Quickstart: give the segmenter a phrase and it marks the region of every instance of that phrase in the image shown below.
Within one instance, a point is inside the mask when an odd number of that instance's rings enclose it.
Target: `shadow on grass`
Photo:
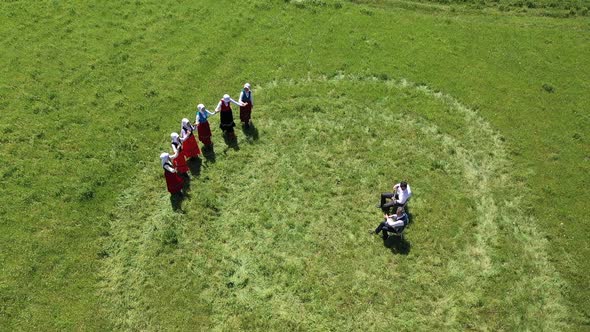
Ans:
[[[179,173],[182,178],[183,178],[184,182],[182,192],[184,193],[186,193],[190,192],[191,188],[191,179],[188,173]]]
[[[185,213],[182,209],[182,203],[187,196],[186,194],[182,192],[178,192],[170,195],[170,201],[173,211],[180,213]]]
[[[408,255],[411,249],[411,245],[408,241],[401,237],[397,235],[391,235],[385,240],[383,240],[383,244],[385,247],[390,249],[393,254],[395,254]]]
[[[216,159],[216,155],[214,150],[214,146],[212,143],[211,145],[205,146],[202,148],[203,156],[208,163],[215,163]]]
[[[180,173],[180,176],[184,179],[183,187],[181,191],[170,195],[170,201],[173,211],[180,213],[184,213],[184,210],[182,210],[182,203],[185,199],[190,198],[191,182],[190,176],[186,173]],[[200,161],[198,161],[198,165],[195,165],[197,173],[200,170]],[[189,168],[193,172],[191,167],[190,162],[188,162]],[[199,160],[197,157],[193,159]]]
[[[243,133],[246,137],[248,141],[255,141],[259,139],[259,134],[258,130],[253,123],[248,124],[250,125],[242,125],[242,131]]]
[[[405,212],[408,216],[408,225],[407,223],[406,229],[410,227],[412,224],[415,216],[410,212],[410,207],[406,205]]]
[[[239,146],[238,142],[237,137],[235,134],[231,135],[231,134],[224,133],[223,136],[224,141],[228,148],[224,149],[224,152],[226,152],[230,149],[236,150],[237,151],[239,150]]]
[[[190,172],[193,177],[197,177],[199,176],[201,172],[202,160],[199,158],[194,157],[186,161],[189,168]],[[186,182],[190,183],[190,179]]]

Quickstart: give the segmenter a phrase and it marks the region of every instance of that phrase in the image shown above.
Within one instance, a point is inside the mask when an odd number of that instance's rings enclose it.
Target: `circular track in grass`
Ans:
[[[405,81],[341,75],[330,78],[323,77],[269,82],[256,87],[257,104],[254,117],[258,140],[247,140],[240,136],[240,149],[218,153],[217,162],[204,169],[200,178],[193,180],[192,197],[185,203],[186,215],[172,215],[158,176],[123,197],[121,205],[133,212],[144,201],[160,201],[153,208],[143,209],[144,219],[127,212],[113,222],[112,255],[105,260],[105,299],[115,322],[123,328],[134,322],[145,328],[190,327],[194,320],[209,328],[284,329],[382,330],[394,325],[412,329],[510,329],[563,328],[565,314],[559,290],[561,282],[545,255],[545,243],[519,206],[520,194],[511,180],[510,167],[501,138],[476,113],[449,96]],[[415,194],[410,204],[411,223],[403,241],[396,238],[386,241],[368,234],[383,218],[375,207],[381,191],[389,191],[394,181],[408,180]]]

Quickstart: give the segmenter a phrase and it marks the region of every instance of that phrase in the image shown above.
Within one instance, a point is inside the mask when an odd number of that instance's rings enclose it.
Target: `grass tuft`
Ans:
[[[546,83],[545,82],[542,86],[543,90],[549,93],[553,93],[555,92],[555,88],[552,86]]]

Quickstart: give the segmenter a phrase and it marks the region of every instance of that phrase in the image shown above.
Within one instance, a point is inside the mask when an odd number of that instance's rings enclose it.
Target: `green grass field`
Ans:
[[[43,331],[68,330],[255,330],[382,331],[389,330],[590,331],[590,260],[588,206],[590,179],[590,21],[587,1],[382,1],[274,0],[163,2],[137,0],[116,2],[0,2],[0,180],[0,330]],[[211,119],[215,152],[192,164],[191,194],[180,203],[169,199],[158,156],[169,149],[169,133],[178,131],[182,117],[193,118],[198,102],[212,109],[225,92],[237,98],[243,82],[252,82],[255,97],[254,130],[237,129],[238,144],[226,144],[218,128],[218,116]],[[368,233],[382,218],[375,206],[380,193],[405,178],[415,192],[409,207],[412,221],[403,238],[384,240]]]

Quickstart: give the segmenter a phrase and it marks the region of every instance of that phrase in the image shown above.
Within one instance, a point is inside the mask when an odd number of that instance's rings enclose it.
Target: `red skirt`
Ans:
[[[210,145],[212,143],[211,141],[211,137],[212,135],[208,121],[204,121],[206,122],[200,123],[197,126],[198,135],[199,139],[202,143],[206,145]]]
[[[183,188],[184,182],[183,178],[176,173],[169,172],[164,170],[164,174],[166,179],[167,188],[170,193],[173,194],[180,192]]]
[[[186,158],[190,158],[199,156],[201,153],[199,146],[193,134],[191,134],[183,143],[183,151],[186,157]]]
[[[179,173],[186,173],[190,170],[186,162],[186,159],[184,154],[184,150],[182,150],[177,157],[178,158],[173,159],[173,164],[176,169]]]
[[[247,123],[249,122],[251,118],[251,115],[252,105],[249,103],[248,102],[246,106],[240,106],[240,118],[241,122]]]

